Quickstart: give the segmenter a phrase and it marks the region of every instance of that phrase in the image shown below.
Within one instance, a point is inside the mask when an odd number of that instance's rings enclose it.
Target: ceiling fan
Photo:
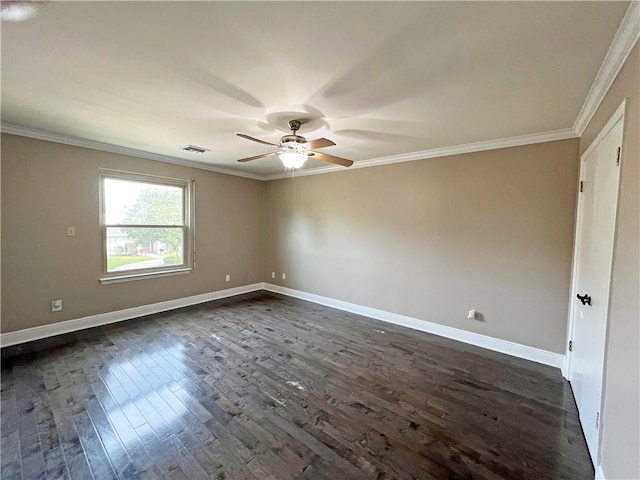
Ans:
[[[281,138],[279,145],[268,142],[243,134],[236,134],[241,137],[259,143],[276,147],[278,148],[275,152],[239,159],[238,162],[246,162],[277,155],[283,163],[286,169],[291,170],[296,170],[302,167],[306,160],[311,157],[324,161],[348,167],[352,165],[353,161],[319,152],[312,151],[316,149],[336,145],[330,140],[321,138],[307,142],[305,138],[296,134],[302,124],[300,120],[292,120],[288,122],[289,127],[292,131],[292,135],[286,135]]]

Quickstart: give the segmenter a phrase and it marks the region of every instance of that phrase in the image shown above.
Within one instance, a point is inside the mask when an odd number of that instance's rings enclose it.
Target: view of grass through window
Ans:
[[[107,260],[107,272],[114,272],[147,269],[153,269],[184,264],[184,187],[135,181],[117,178],[104,178],[104,203],[106,238],[105,244]]]

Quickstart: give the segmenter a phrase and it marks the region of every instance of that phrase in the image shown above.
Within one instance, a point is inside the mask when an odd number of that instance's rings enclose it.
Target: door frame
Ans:
[[[577,205],[574,229],[574,239],[568,320],[565,358],[562,369],[562,376],[570,382],[571,374],[571,363],[572,353],[569,349],[569,343],[573,337],[576,313],[576,304],[575,300],[577,293],[578,261],[580,250],[580,241],[582,226],[581,220],[584,207],[584,202],[578,187],[577,198]],[[615,210],[616,216],[614,227],[614,239],[612,257],[609,276],[612,276],[616,250],[615,240],[617,236],[618,224],[618,215],[620,199],[620,178],[624,155],[624,143],[626,127],[626,118],[625,114],[628,98],[626,98],[617,109],[580,158],[578,186],[583,178],[585,160],[602,141],[606,136],[619,121],[623,121],[620,160],[620,169],[618,173],[618,190]],[[602,361],[600,410],[599,424],[597,434],[598,438],[594,461],[595,469],[600,464],[601,436],[603,421],[604,393],[606,384],[605,371],[605,366],[608,348],[609,326],[609,320],[611,312],[610,291],[605,322],[605,341]],[[592,425],[582,425],[583,430],[587,428],[592,428]]]

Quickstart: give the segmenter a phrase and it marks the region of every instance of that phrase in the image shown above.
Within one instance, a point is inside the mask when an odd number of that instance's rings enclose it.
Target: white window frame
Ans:
[[[195,267],[194,210],[195,180],[187,180],[114,170],[100,169],[100,220],[102,256],[102,274],[99,280],[101,284],[107,284],[139,280],[174,275],[189,274]],[[183,222],[182,226],[183,234],[183,264],[115,272],[107,272],[107,228],[112,227],[122,228],[131,227],[150,227],[157,228],[168,227],[175,228],[177,225],[150,225],[106,224],[106,209],[104,179],[113,179],[126,180],[153,185],[173,186],[182,188],[183,194]]]

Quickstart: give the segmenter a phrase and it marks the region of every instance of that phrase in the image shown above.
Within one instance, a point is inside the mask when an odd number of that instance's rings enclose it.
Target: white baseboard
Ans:
[[[385,311],[350,303],[263,282],[263,288],[268,291],[274,292],[342,310],[437,335],[513,356],[558,368],[562,368],[564,361],[564,355],[500,339],[418,319]]]
[[[569,356],[570,355],[566,354],[563,357],[563,363],[562,361],[561,371],[562,375],[565,380],[569,381]]]
[[[222,290],[141,306],[76,319],[0,334],[0,346],[5,347],[62,334],[94,327],[170,310],[260,290],[264,287],[262,283],[257,283],[249,285]]]
[[[606,480],[606,478],[602,468],[602,465],[598,465],[595,470],[595,480]]]
[[[0,334],[0,346],[5,347],[71,332],[108,324],[196,304],[260,290],[265,290],[313,302],[319,304],[437,335],[525,359],[563,369],[565,356],[560,354],[443,325],[368,307],[329,298],[268,283],[256,283],[243,286],[141,306],[26,329]]]

